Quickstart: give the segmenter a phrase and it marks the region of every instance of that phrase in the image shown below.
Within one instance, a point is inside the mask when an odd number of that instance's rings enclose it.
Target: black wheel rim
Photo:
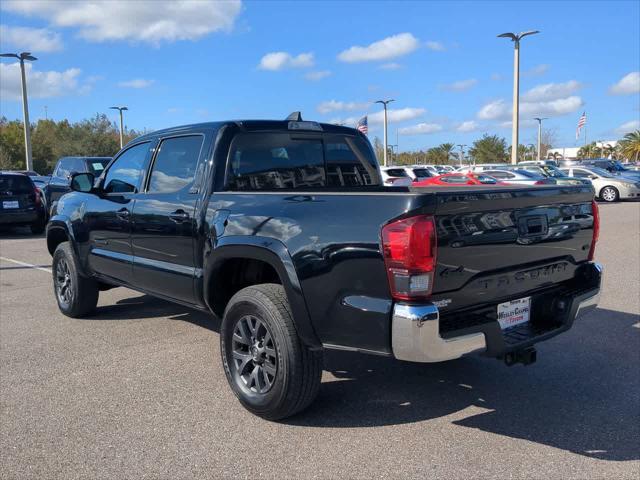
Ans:
[[[64,305],[69,305],[72,299],[72,283],[70,271],[67,261],[65,259],[61,259],[56,263],[55,278],[56,293],[60,303]]]
[[[270,390],[275,380],[277,373],[277,354],[272,334],[266,324],[256,316],[246,314],[236,324],[233,332],[232,343],[232,360],[231,364],[240,386],[253,393],[264,394]]]

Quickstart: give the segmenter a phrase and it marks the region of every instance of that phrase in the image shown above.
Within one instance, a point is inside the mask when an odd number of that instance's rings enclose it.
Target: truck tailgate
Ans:
[[[592,204],[593,192],[589,186],[554,187],[520,189],[462,190],[440,190],[436,193],[437,199],[435,212],[438,242],[437,265],[433,289],[433,300],[446,310],[453,311],[472,306],[495,303],[572,279],[580,263],[587,260],[592,240],[593,228]]]

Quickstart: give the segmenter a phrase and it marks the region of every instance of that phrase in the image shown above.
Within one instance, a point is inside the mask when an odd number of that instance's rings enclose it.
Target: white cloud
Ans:
[[[626,122],[615,129],[615,132],[620,135],[624,135],[631,132],[638,130],[640,130],[640,120],[636,119],[637,120],[633,120]]]
[[[433,51],[444,51],[445,49],[444,45],[440,42],[436,41],[427,41],[425,44],[426,48],[427,48]]]
[[[347,102],[332,100],[320,103],[317,108],[318,112],[322,114],[326,114],[331,112],[342,111],[350,111],[365,110],[372,104],[369,102]]]
[[[399,134],[404,135],[412,135],[429,134],[439,132],[444,128],[441,125],[433,123],[420,123],[413,126],[398,129]]]
[[[529,90],[522,95],[521,100],[527,102],[536,102],[547,101],[565,98],[574,93],[582,87],[582,84],[574,80],[563,83],[551,83],[539,85]]]
[[[402,68],[402,65],[398,63],[392,62],[388,63],[386,63],[381,65],[378,67],[379,69],[388,70],[396,70]]]
[[[56,97],[68,95],[74,95],[86,93],[91,87],[90,83],[80,83],[79,78],[81,70],[77,68],[71,68],[61,72],[55,71],[40,71],[34,70],[31,63],[25,64],[29,98],[43,98]],[[18,62],[11,64],[0,64],[0,96],[4,99],[17,100],[21,100],[21,80],[20,67]]]
[[[58,27],[77,28],[81,37],[94,42],[126,40],[137,41],[158,45],[162,42],[170,42],[180,40],[195,40],[216,31],[230,31],[241,10],[241,0],[218,1],[214,0],[191,1],[187,0],[162,1],[148,0],[112,0],[108,2],[73,0],[58,2],[47,0],[3,0],[3,9],[21,14],[41,17]]]
[[[128,88],[141,89],[150,87],[155,81],[153,80],[138,78],[139,79],[134,79],[126,81],[118,82],[118,86],[122,88]]]
[[[455,130],[462,133],[471,132],[477,130],[479,127],[479,123],[473,120],[469,120],[467,121],[461,122],[460,124],[456,126]]]
[[[371,61],[383,61],[406,55],[416,50],[419,46],[419,41],[410,33],[401,33],[370,44],[367,46],[353,46],[338,55],[338,59],[344,62],[351,63]]]
[[[14,47],[17,51],[27,51],[32,52],[37,56],[39,53],[60,51],[64,48],[60,34],[45,28],[14,27],[5,25],[0,25],[0,44]]]
[[[532,68],[523,72],[522,73],[523,76],[527,76],[531,77],[540,76],[544,75],[549,69],[551,65],[545,64],[540,64]]]
[[[536,86],[523,94],[520,103],[520,117],[541,116],[547,116],[551,117],[564,115],[575,111],[583,105],[581,97],[572,94],[582,88],[582,84],[574,80],[562,83],[549,83]],[[483,105],[477,114],[478,119],[506,121],[512,117],[512,105],[501,98]]]
[[[609,93],[615,95],[625,95],[632,94],[640,92],[640,72],[636,71],[637,72],[632,72],[626,75],[615,84],[610,87]]]
[[[407,108],[392,110],[390,109],[387,111],[389,123],[398,123],[419,118],[427,111],[423,108],[419,108],[407,107]],[[381,125],[384,121],[384,111],[382,110],[368,115],[368,122],[371,130],[371,125]],[[361,117],[349,117],[344,119],[338,118],[331,119],[328,123],[339,123],[349,125],[355,124],[359,119]]]
[[[314,63],[314,54],[310,52],[301,54],[294,56],[287,52],[279,51],[281,52],[274,52],[268,53],[262,57],[258,68],[264,70],[275,71],[287,68],[301,68],[312,67]]]
[[[327,70],[321,70],[323,71],[319,71],[309,72],[304,75],[305,79],[312,81],[319,81],[331,75],[332,73],[331,71]]]
[[[468,90],[474,87],[478,83],[477,79],[470,79],[462,80],[447,84],[441,85],[440,89],[455,92],[459,92]]]

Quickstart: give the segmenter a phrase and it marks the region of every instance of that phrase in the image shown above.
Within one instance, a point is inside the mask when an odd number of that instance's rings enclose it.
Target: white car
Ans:
[[[570,176],[590,180],[595,190],[595,196],[607,202],[615,202],[621,199],[640,198],[640,182],[635,179],[612,174],[606,170],[595,167],[576,166],[561,168],[560,170]]]
[[[413,181],[421,181],[434,176],[437,176],[438,174],[431,171],[425,167],[417,165],[406,166],[402,167],[412,180]]]
[[[395,166],[391,167],[380,167],[381,176],[383,181],[383,186],[409,186],[413,183],[412,179],[406,171],[404,166]]]

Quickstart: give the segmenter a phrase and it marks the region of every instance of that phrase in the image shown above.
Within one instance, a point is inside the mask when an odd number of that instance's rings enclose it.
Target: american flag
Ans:
[[[576,134],[576,140],[579,138],[581,130],[586,124],[587,122],[586,112],[583,112],[582,116],[580,117],[577,125]]]
[[[356,127],[359,131],[366,135],[368,135],[368,120],[366,115],[365,115],[357,122]]]

